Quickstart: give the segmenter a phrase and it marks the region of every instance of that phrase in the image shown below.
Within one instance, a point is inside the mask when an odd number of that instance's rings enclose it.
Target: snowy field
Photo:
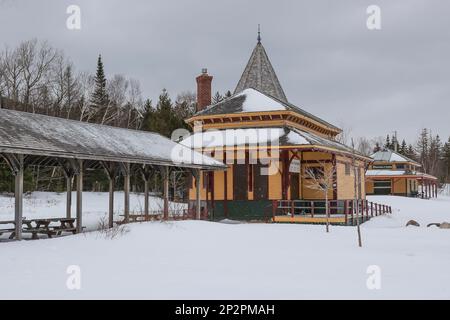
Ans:
[[[57,193],[36,192],[24,196],[24,218],[30,219],[43,218],[57,218],[65,217],[66,213],[66,193]],[[92,231],[97,229],[100,221],[107,218],[109,198],[108,193],[101,193],[83,192],[83,226],[85,226],[87,231]],[[7,221],[14,220],[14,198],[0,195],[0,221]],[[130,212],[138,214],[142,214],[144,210],[144,198],[143,194],[136,194],[130,193]],[[124,192],[115,192],[114,200],[115,221],[123,220],[123,216],[124,200]],[[162,199],[157,197],[150,197],[149,202],[150,210],[158,211],[162,211],[163,205]],[[72,217],[76,217],[76,192],[72,192]],[[177,203],[168,203],[171,209],[179,209],[186,208],[186,205]]]
[[[90,232],[80,235],[44,240],[0,243],[0,299],[20,298],[69,299],[95,298],[180,299],[347,299],[450,299],[450,229],[426,228],[426,223],[450,221],[450,197],[443,196],[433,200],[410,199],[400,197],[378,196],[369,200],[391,205],[394,212],[392,216],[378,217],[362,225],[363,248],[357,248],[356,228],[332,226],[330,234],[326,234],[324,226],[270,224],[231,224],[193,221],[140,223],[127,226],[128,232],[112,240],[97,232]],[[51,216],[64,215],[64,199],[54,194],[34,194],[36,201],[25,207],[26,216],[44,215]],[[85,211],[85,220],[93,223],[107,211],[107,197],[102,194],[86,194],[84,200],[95,205]],[[79,266],[81,271],[81,290],[70,290],[66,287],[67,269],[71,265]],[[366,284],[368,278],[367,267],[376,265],[380,269],[381,289],[369,290]],[[0,208],[0,218],[5,219],[13,211],[2,198]],[[406,222],[412,218],[420,223],[421,227],[405,227]],[[142,199],[134,195],[132,206],[137,207]],[[118,210],[122,200],[118,195]]]

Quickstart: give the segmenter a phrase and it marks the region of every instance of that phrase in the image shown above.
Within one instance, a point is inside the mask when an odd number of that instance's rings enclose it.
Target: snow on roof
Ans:
[[[336,149],[340,151],[352,152],[351,148],[336,141],[330,140],[296,128],[288,127],[266,127],[262,128],[251,128],[229,129],[220,130],[218,129],[195,133],[187,137],[180,142],[182,145],[197,149],[204,148],[233,147],[231,146],[243,146],[247,145],[252,146],[279,146],[293,146],[310,145],[326,147]],[[356,156],[361,156],[358,152]]]
[[[417,178],[421,178],[437,180],[437,178],[431,175],[420,172],[415,171],[395,170],[367,170],[366,172],[366,176],[392,176],[413,175],[419,177]]]
[[[242,106],[242,112],[256,112],[271,111],[288,110],[283,104],[276,100],[271,98],[268,96],[256,90],[252,89],[245,89],[240,93],[236,95],[236,97],[245,96],[245,99]]]
[[[250,112],[288,111],[292,111],[316,121],[328,127],[339,131],[340,129],[325,121],[288,102],[276,98],[254,88],[248,88],[240,92],[229,97],[218,103],[208,106],[204,109],[196,113],[194,116],[200,116],[215,115],[239,113]]]
[[[0,153],[19,153],[67,158],[85,159],[148,164],[156,164],[189,167],[225,168],[222,163],[178,144],[165,137],[155,133],[81,122],[59,118],[4,109],[0,109]]]
[[[366,172],[366,176],[392,176],[405,175],[405,171],[403,170],[367,170]]]
[[[419,165],[417,162],[392,150],[381,150],[369,156],[375,161],[386,162],[410,162],[415,163]]]

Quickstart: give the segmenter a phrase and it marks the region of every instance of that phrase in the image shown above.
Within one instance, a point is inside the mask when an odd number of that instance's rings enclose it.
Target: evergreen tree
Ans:
[[[391,143],[389,133],[386,138],[386,141],[384,147],[386,149],[391,149]]]
[[[428,173],[429,167],[429,140],[428,131],[425,127],[421,132],[418,140],[416,146],[416,150],[419,163],[420,162],[425,173]]]
[[[409,158],[413,160],[417,160],[417,157],[412,144],[411,145],[410,143],[408,147],[405,155]]]
[[[148,99],[145,101],[143,114],[144,114],[140,130],[149,131],[151,131],[150,124],[151,126],[151,119],[154,117],[155,111],[152,105],[152,101],[149,99]]]
[[[99,55],[97,63],[97,70],[96,75],[94,79],[95,83],[95,88],[91,98],[91,104],[98,109],[106,106],[108,102],[108,99],[106,87],[106,81],[107,81],[105,76],[103,63],[102,60],[101,55]]]
[[[376,141],[375,146],[373,150],[373,153],[375,153],[382,150],[381,149],[381,148],[379,143],[377,142]]]
[[[399,153],[405,156],[407,156],[407,150],[408,152],[407,147],[408,149],[406,142],[404,138],[402,141],[402,143],[399,149]]]
[[[446,142],[443,148],[442,153],[443,160],[444,166],[444,178],[447,183],[449,183],[450,181],[450,138],[449,136],[448,142]]]
[[[228,90],[225,94],[224,98],[228,98],[232,96],[232,94],[230,90]]]
[[[212,101],[213,99],[212,103],[215,104],[216,104],[222,101],[225,98],[218,92],[217,91],[213,98]]]
[[[162,135],[170,138],[174,130],[185,127],[184,119],[178,116],[174,109],[174,106],[166,89],[164,89],[160,95],[155,111],[151,106],[152,105],[147,104],[148,110],[144,116],[146,121],[143,121],[142,128],[146,130],[159,133]]]

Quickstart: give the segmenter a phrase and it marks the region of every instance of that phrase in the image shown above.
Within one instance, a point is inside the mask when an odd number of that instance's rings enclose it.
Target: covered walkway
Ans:
[[[87,123],[35,114],[0,109],[0,157],[5,160],[15,178],[15,239],[22,239],[24,168],[35,165],[63,168],[67,184],[67,200],[66,217],[70,219],[72,203],[72,179],[76,179],[76,233],[82,232],[82,223],[83,201],[82,196],[84,171],[92,169],[104,169],[109,179],[109,227],[113,227],[115,177],[121,173],[124,178],[124,222],[128,222],[130,218],[130,177],[135,174],[140,174],[144,180],[145,190],[144,214],[149,214],[149,180],[155,172],[161,173],[164,181],[164,218],[169,219],[169,175],[171,170],[182,170],[192,173],[198,185],[201,171],[225,170],[226,166],[219,162],[172,141],[158,134]],[[194,216],[200,220],[201,210],[200,197],[198,193]]]

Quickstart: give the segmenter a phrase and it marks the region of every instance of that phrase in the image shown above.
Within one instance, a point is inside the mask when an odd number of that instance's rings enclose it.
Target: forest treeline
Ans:
[[[391,136],[388,134],[383,142],[381,137],[371,140],[364,138],[357,139],[357,147],[358,151],[368,156],[380,150],[393,150],[406,157],[417,162],[422,166],[420,170],[425,173],[438,177],[441,183],[446,183],[450,182],[450,136],[446,141],[442,141],[439,134],[433,134],[431,129],[423,128],[414,141],[408,143],[406,139],[398,139],[396,135]]]

